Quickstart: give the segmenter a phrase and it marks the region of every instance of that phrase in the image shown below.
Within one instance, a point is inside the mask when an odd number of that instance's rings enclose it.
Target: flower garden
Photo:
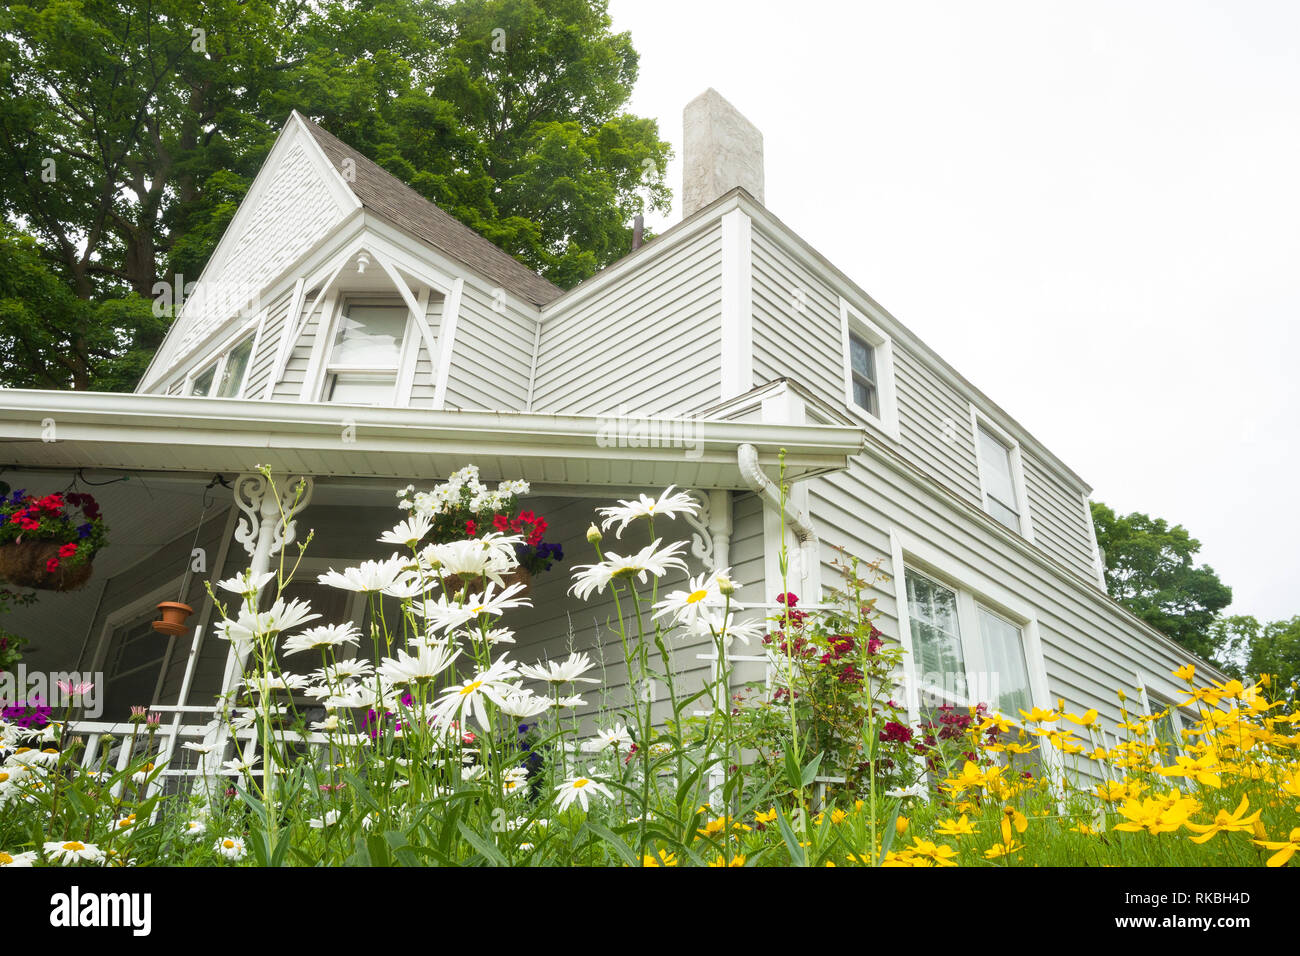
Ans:
[[[504,865],[515,866],[1287,866],[1300,849],[1300,720],[1293,688],[1200,681],[1190,665],[1177,674],[1199,719],[1173,742],[1120,691],[1124,719],[1107,745],[1096,709],[1037,708],[1012,714],[935,705],[915,725],[897,702],[903,651],[874,627],[876,568],[843,556],[834,606],[804,611],[797,594],[761,595],[721,570],[691,576],[683,541],[668,540],[675,519],[695,511],[693,498],[673,490],[600,508],[587,534],[596,560],[567,569],[573,596],[608,601],[628,689],[653,682],[667,692],[657,705],[632,692],[611,701],[598,664],[578,647],[559,659],[529,660],[510,626],[511,612],[530,603],[529,575],[562,573],[563,552],[545,540],[546,519],[518,507],[524,481],[487,489],[470,466],[430,492],[398,491],[403,518],[379,536],[393,556],[321,574],[319,583],[366,596],[370,635],[285,596],[311,537],[272,569],[221,580],[210,593],[222,620],[215,631],[236,650],[244,676],[203,741],[185,745],[200,771],[190,778],[165,777],[158,715],[136,711],[129,766],[114,770],[105,740],[88,762],[75,718],[32,702],[5,710],[0,725],[0,866]],[[686,639],[709,641],[718,662],[702,687],[683,685],[673,655]],[[736,687],[728,657],[739,644],[765,655],[770,682]],[[56,502],[7,500],[11,523],[44,521]],[[775,598],[781,610],[765,617],[744,605]],[[239,746],[251,734],[259,744],[255,756]]]

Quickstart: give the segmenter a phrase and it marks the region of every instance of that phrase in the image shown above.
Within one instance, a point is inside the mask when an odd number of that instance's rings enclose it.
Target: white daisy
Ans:
[[[250,598],[256,596],[266,584],[275,578],[275,571],[268,571],[254,576],[250,567],[237,575],[227,579],[217,582],[217,587]]]
[[[519,669],[523,676],[556,685],[580,682],[596,684],[601,682],[595,678],[587,678],[579,676],[596,666],[585,653],[573,652],[563,661],[551,661],[530,665],[521,665]]]
[[[531,601],[516,596],[525,590],[525,584],[515,582],[496,594],[496,584],[490,582],[483,593],[468,595],[464,603],[448,599],[444,593],[438,601],[426,601],[421,605],[413,605],[414,610],[425,617],[428,628],[433,632],[458,628],[484,615],[500,616],[507,609],[523,606],[531,606]]]
[[[434,524],[427,516],[420,514],[413,514],[399,523],[389,531],[384,532],[378,540],[382,543],[401,545],[413,548],[426,536]]]
[[[246,608],[241,610],[235,619],[224,619],[215,625],[217,636],[232,641],[240,650],[252,647],[258,638],[275,638],[282,632],[319,618],[319,614],[311,613],[309,602],[297,600],[287,601],[277,600],[268,611],[255,613]]]
[[[287,655],[304,651],[338,647],[346,644],[359,645],[360,632],[351,621],[341,624],[321,625],[310,628],[285,639],[281,647]]]
[[[617,522],[619,526],[615,536],[621,539],[622,532],[630,522],[638,518],[674,518],[678,514],[697,515],[699,506],[689,493],[683,492],[673,493],[674,486],[670,486],[656,500],[642,493],[636,501],[620,500],[619,505],[597,509],[603,517],[602,529],[607,530]]]
[[[444,576],[456,575],[465,580],[477,580],[485,577],[499,586],[503,584],[502,576],[515,568],[518,562],[514,546],[523,543],[523,538],[517,535],[506,535],[493,531],[480,538],[459,540],[427,546],[419,555],[422,564]]]
[[[84,843],[76,840],[44,842],[43,849],[46,858],[51,862],[63,866],[71,866],[82,862],[101,863],[104,859],[104,853],[94,844]]]
[[[183,832],[186,837],[193,838],[199,838],[207,832],[207,827],[206,822],[200,819],[186,821]]]
[[[214,843],[213,849],[228,860],[239,861],[247,857],[247,849],[243,839],[236,836],[225,836]]]
[[[338,822],[341,812],[337,809],[330,809],[324,814],[323,818],[311,818],[308,822],[310,827],[317,829],[323,829],[328,826],[333,826]]]
[[[373,666],[369,661],[354,658],[337,661],[312,673],[326,682],[336,684],[345,680],[363,678],[373,675]]]
[[[550,704],[546,698],[538,696],[526,690],[514,690],[503,698],[500,709],[503,713],[517,720],[523,720],[537,715],[547,710]]]
[[[612,580],[636,577],[644,584],[648,573],[660,578],[671,568],[686,571],[686,563],[678,552],[685,547],[685,542],[675,542],[660,549],[660,538],[656,540],[635,554],[624,557],[612,552],[606,552],[602,561],[591,565],[576,566],[572,571],[575,582],[568,592],[585,601],[593,591],[601,593]]]
[[[558,811],[563,812],[576,800],[584,811],[588,810],[589,804],[589,798],[592,793],[599,793],[608,798],[612,798],[612,794],[604,785],[589,777],[577,776],[568,779],[556,787],[557,793],[556,802]]]
[[[514,688],[510,682],[518,678],[515,663],[502,659],[495,662],[487,669],[464,683],[449,688],[435,706],[434,713],[439,725],[449,731],[453,721],[467,722],[472,716],[485,731],[490,729],[489,717],[486,705],[489,700],[500,708],[505,698]]]
[[[720,588],[720,581],[724,579],[729,580],[729,569],[719,572],[712,572],[699,575],[688,580],[686,589],[671,592],[661,601],[654,605],[656,610],[655,617],[659,618],[671,616],[677,624],[689,625],[694,622],[707,607],[724,603]],[[730,610],[742,610],[741,606],[733,602],[729,604]]]
[[[609,730],[598,730],[596,739],[585,742],[583,748],[592,751],[599,751],[611,747],[626,749],[632,745],[633,739],[627,728],[623,725],[617,725]]]
[[[341,573],[331,569],[325,573],[318,575],[318,582],[328,586],[357,592],[374,593],[383,591],[404,578],[410,566],[410,560],[394,553],[390,558],[380,561],[370,560],[362,562],[359,566],[344,569]]]
[[[5,867],[28,868],[33,867],[36,856],[35,851],[28,851],[12,854],[0,850],[0,867]]]
[[[452,649],[449,645],[426,644],[418,646],[414,655],[398,649],[397,658],[383,658],[379,668],[379,673],[383,679],[394,685],[407,685],[431,681],[448,668],[461,653],[459,649]]]

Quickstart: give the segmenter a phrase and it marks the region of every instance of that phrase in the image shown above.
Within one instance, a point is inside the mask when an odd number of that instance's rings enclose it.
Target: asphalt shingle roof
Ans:
[[[560,296],[563,290],[539,275],[360,153],[310,120],[300,117],[336,169],[345,158],[353,161],[355,174],[347,183],[363,205],[406,231],[427,242],[448,256],[469,266],[511,293],[540,306]]]

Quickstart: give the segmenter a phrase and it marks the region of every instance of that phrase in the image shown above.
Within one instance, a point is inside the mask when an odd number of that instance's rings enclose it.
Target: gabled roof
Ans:
[[[296,114],[337,171],[345,159],[352,161],[354,175],[343,179],[364,206],[458,261],[467,264],[515,295],[540,306],[560,296],[563,290],[530,269],[366,157],[300,114]]]

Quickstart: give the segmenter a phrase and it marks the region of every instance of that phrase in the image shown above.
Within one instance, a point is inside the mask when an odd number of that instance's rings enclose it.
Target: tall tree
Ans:
[[[200,272],[291,108],[308,114],[535,269],[567,287],[627,252],[630,216],[646,207],[666,209],[670,198],[663,182],[669,151],[654,122],[625,113],[638,65],[628,35],[612,33],[605,0],[31,0],[0,9],[0,211],[16,232],[7,255],[22,260],[33,247],[49,277],[95,308],[38,309],[12,280],[0,292],[13,301],[0,318],[0,344],[63,342],[68,353],[65,366],[39,369],[26,378],[16,362],[2,373],[6,385],[128,388],[125,356],[154,347],[157,329],[138,319],[138,302],[105,310],[98,306],[133,295],[149,299],[160,281],[177,285]]]
[[[1212,629],[1218,612],[1232,602],[1232,591],[1207,564],[1196,565],[1194,559],[1202,546],[1185,528],[1136,512],[1121,517],[1101,502],[1093,502],[1091,508],[1098,541],[1104,555],[1106,587],[1111,597],[1128,607],[1139,617],[1207,661],[1215,657],[1220,639]]]
[[[1213,629],[1216,642],[1221,646],[1225,670],[1245,680],[1254,681],[1264,679],[1267,683],[1265,694],[1272,699],[1296,699],[1300,689],[1300,616],[1264,623],[1250,615],[1235,615],[1219,618]]]

